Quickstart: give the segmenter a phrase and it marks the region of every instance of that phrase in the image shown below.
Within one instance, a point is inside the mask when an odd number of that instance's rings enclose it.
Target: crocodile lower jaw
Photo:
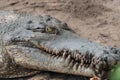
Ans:
[[[45,71],[49,71],[61,73],[70,74],[76,75],[80,75],[88,77],[93,77],[94,75],[94,70],[88,67],[87,67],[80,65],[81,64],[77,62],[72,59],[71,60],[69,55],[67,56],[64,55],[62,56],[61,57],[46,53],[47,52],[34,48],[23,47],[14,45],[12,46],[7,46],[7,50],[9,51],[10,55],[12,55],[14,58],[17,64],[21,64],[19,65],[22,66],[24,68],[32,69],[36,70]]]
[[[15,55],[16,60],[14,61],[18,61],[17,63],[21,62],[21,61],[23,62],[25,59],[28,60],[24,62],[28,62],[29,62],[29,63],[27,63],[27,66],[26,65],[26,63],[22,63],[19,64],[23,64],[24,67],[30,68],[38,70],[51,71],[55,72],[71,74],[76,75],[80,75],[90,77],[96,76],[103,77],[107,71],[108,70],[107,68],[105,72],[104,69],[104,68],[108,67],[107,66],[106,58],[97,57],[94,55],[90,53],[80,53],[80,52],[76,50],[75,52],[70,51],[66,49],[65,49],[58,51],[54,51],[54,50],[44,46],[35,44],[35,42],[30,41],[26,42],[19,41],[14,45],[10,47],[9,45],[10,48],[14,48],[12,49],[8,49],[13,51],[10,53],[15,53],[19,55]],[[30,60],[33,61],[35,60],[35,62],[32,62],[31,65],[29,61],[30,61]],[[20,56],[20,54],[24,54],[22,55],[21,55],[22,57],[21,58],[17,57]],[[29,57],[22,56],[25,55],[26,55],[26,53]],[[40,56],[37,58],[35,56],[36,53],[36,56]],[[39,63],[37,64],[32,64],[34,63]],[[27,67],[28,66],[30,66],[32,67]],[[47,61],[44,60],[47,59]],[[13,54],[12,56],[14,56]],[[100,62],[100,66],[99,64]],[[37,65],[37,69],[36,67]]]

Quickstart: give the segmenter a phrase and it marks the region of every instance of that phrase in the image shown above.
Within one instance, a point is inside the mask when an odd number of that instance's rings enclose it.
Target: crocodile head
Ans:
[[[111,69],[120,59],[120,50],[117,49],[112,47],[104,46],[100,44],[92,42],[82,38],[69,28],[66,23],[64,23],[50,16],[40,16],[22,15],[14,14],[14,16],[18,17],[14,20],[12,19],[6,23],[1,23],[5,25],[1,26],[3,30],[0,32],[3,34],[3,38],[8,54],[12,55],[14,59],[15,64],[24,68],[31,69],[35,70],[50,71],[68,74],[79,75],[90,77],[96,76],[101,77],[105,77],[106,75]]]

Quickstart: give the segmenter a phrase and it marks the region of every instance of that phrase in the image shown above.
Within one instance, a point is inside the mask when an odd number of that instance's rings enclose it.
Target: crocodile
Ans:
[[[42,15],[23,14],[19,14],[12,11],[0,11],[0,77],[3,78],[11,78],[24,77],[39,73],[41,71],[49,71],[59,73],[69,74],[82,76],[91,78],[92,77],[98,77],[102,79],[108,78],[108,74],[112,67],[120,61],[120,51],[118,48],[106,46],[101,44],[90,41],[80,37],[80,36],[65,23],[49,15],[40,16]],[[83,80],[85,79],[80,79]]]

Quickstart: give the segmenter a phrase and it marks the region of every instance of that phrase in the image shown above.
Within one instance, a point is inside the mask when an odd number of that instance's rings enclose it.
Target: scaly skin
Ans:
[[[1,41],[0,50],[0,77],[9,78],[22,77],[31,75],[37,73],[41,71],[49,71],[68,74],[79,75],[87,77],[92,77],[96,76],[102,78],[108,77],[107,76],[107,74],[111,69],[120,59],[120,50],[117,49],[112,47],[104,46],[100,44],[89,41],[82,38],[69,28],[66,23],[64,23],[50,16],[36,16],[25,14],[16,14],[12,12],[8,11],[0,11],[0,43]]]

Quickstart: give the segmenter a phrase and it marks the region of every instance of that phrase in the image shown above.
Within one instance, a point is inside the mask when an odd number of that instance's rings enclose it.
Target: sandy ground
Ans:
[[[65,22],[74,30],[81,36],[85,38],[95,42],[105,44],[103,45],[113,46],[119,48],[120,48],[120,0],[0,0],[0,10],[12,10],[18,13],[28,13],[36,15],[50,15],[59,19]],[[80,79],[78,78],[71,78],[69,75],[69,79],[65,75],[59,76],[61,75],[52,76],[48,73],[47,73],[36,76],[28,80],[78,80]],[[57,78],[54,78],[55,77]]]

